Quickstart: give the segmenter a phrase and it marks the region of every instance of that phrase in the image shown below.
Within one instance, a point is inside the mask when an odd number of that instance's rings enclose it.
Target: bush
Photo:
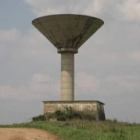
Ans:
[[[38,115],[40,116],[36,116],[31,119],[34,121],[45,121],[46,119],[44,115]]]
[[[59,121],[65,121],[66,120],[66,116],[65,113],[59,110],[57,110],[54,114],[55,118]]]
[[[67,110],[64,112],[67,119],[81,119],[82,117],[80,112],[74,110],[70,107],[65,109]]]

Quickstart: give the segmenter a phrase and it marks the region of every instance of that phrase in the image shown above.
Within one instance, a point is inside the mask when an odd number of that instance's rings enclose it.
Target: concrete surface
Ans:
[[[104,105],[105,104],[99,101],[44,101],[44,114],[49,113],[49,114],[53,113],[58,110],[64,111],[68,108],[70,107],[74,110],[82,112],[86,114],[94,115],[95,113],[96,120],[105,120]]]
[[[74,99],[74,53],[68,52],[64,53],[62,53],[61,56],[61,100],[64,101],[73,101]]]
[[[74,53],[77,53],[79,47],[91,36],[105,23],[100,19],[94,17],[82,15],[63,14],[61,15],[52,15],[48,16],[40,17],[32,21],[32,24],[49,40],[57,49],[59,54],[60,53],[70,51]]]

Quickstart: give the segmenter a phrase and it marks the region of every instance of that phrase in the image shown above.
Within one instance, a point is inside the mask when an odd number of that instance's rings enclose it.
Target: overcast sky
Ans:
[[[39,32],[32,26],[31,21],[35,18],[46,15],[59,14],[83,14],[100,18],[106,23],[79,49],[79,53],[75,55],[75,98],[78,100],[98,100],[105,103],[105,111],[107,119],[113,119],[115,118],[121,121],[140,122],[140,44],[140,0],[56,0],[1,0],[0,3],[0,124],[16,123],[29,121],[31,117],[38,115],[43,113],[43,106],[42,101],[47,100],[60,100],[60,54],[57,54],[56,48]]]

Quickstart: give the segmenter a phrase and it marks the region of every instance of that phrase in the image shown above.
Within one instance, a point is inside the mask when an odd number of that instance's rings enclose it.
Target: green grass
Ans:
[[[1,127],[19,127],[36,128],[43,129],[51,132],[59,136],[65,140],[140,140],[140,125],[138,124],[121,123],[113,121],[101,121],[103,122],[95,121],[88,121],[72,120],[74,121],[58,122],[50,122],[42,121],[27,123],[23,124],[19,124],[4,126],[0,126]]]

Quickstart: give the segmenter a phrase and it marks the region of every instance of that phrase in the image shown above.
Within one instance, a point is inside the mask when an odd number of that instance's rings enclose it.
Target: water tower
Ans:
[[[74,101],[74,56],[77,52],[78,54],[78,49],[100,28],[104,23],[102,20],[94,17],[82,15],[63,14],[61,15],[53,15],[41,17],[36,19],[32,21],[32,23],[57,49],[57,53],[61,54],[61,101],[44,101],[44,113],[47,112],[53,112],[55,107],[55,109],[62,106],[69,106],[79,108],[79,104],[83,106],[83,111],[85,107],[87,108],[86,104],[94,104],[94,108],[98,108],[99,105],[101,109],[102,108],[103,108],[104,103],[97,101]]]

